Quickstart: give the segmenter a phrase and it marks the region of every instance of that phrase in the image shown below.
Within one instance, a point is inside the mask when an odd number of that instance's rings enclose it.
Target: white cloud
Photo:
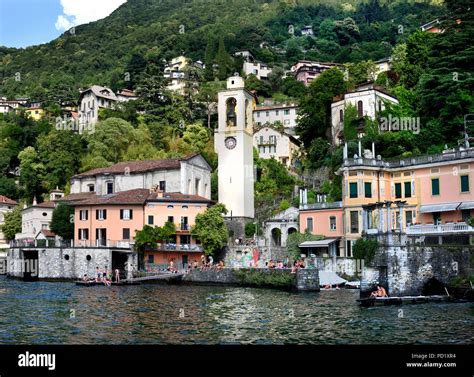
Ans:
[[[55,26],[57,30],[67,30],[74,26],[83,24],[98,20],[106,17],[128,0],[60,0],[61,5],[63,8],[63,14],[58,16]]]

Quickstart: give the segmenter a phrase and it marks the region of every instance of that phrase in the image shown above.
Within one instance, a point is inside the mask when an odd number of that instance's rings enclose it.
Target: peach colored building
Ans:
[[[135,233],[140,230],[146,225],[153,226],[163,226],[167,221],[175,224],[177,231],[170,241],[166,244],[158,240],[158,247],[153,250],[145,250],[145,267],[149,269],[168,264],[170,260],[174,260],[176,265],[185,265],[195,260],[200,260],[202,249],[198,241],[191,236],[190,229],[194,224],[196,215],[205,211],[213,203],[208,199],[195,195],[190,195],[178,193],[170,193],[145,189],[134,189],[113,194],[100,196],[93,193],[87,195],[81,194],[80,199],[76,193],[64,199],[75,207],[74,223],[75,227],[75,233],[74,246],[79,247],[109,247],[123,249],[133,249]]]
[[[343,177],[343,203],[345,228],[344,233],[346,253],[348,255],[353,242],[363,234],[402,233],[415,236],[423,236],[469,233],[473,230],[466,222],[471,216],[474,205],[474,193],[471,189],[473,183],[471,170],[474,166],[474,148],[459,148],[444,151],[437,155],[415,157],[394,161],[385,161],[373,158],[368,152],[369,158],[345,158],[340,173]]]
[[[337,256],[344,256],[343,244],[341,241],[344,235],[343,226],[343,215],[342,202],[338,202],[328,203],[326,202],[307,205],[300,209],[299,223],[301,233],[309,232],[316,235],[322,235],[329,239],[334,239],[335,249]]]

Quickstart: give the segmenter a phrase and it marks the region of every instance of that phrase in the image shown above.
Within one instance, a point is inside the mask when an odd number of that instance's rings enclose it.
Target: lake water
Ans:
[[[472,344],[474,340],[474,309],[472,304],[422,304],[416,305],[363,308],[357,306],[358,290],[325,291],[318,293],[299,293],[253,288],[164,285],[151,284],[136,286],[108,287],[77,287],[72,283],[24,282],[0,276],[0,344],[369,344],[373,343]]]

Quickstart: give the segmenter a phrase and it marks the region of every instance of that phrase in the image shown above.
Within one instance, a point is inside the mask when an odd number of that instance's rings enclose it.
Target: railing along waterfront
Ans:
[[[419,235],[432,234],[455,233],[463,233],[474,232],[474,227],[471,226],[463,222],[459,223],[437,224],[424,224],[412,225],[406,228],[406,235]]]

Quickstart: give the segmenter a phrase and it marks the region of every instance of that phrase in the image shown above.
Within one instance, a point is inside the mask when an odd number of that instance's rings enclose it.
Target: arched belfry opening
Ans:
[[[237,124],[237,113],[236,115],[237,100],[232,97],[226,100],[226,126],[229,127],[235,127]]]

